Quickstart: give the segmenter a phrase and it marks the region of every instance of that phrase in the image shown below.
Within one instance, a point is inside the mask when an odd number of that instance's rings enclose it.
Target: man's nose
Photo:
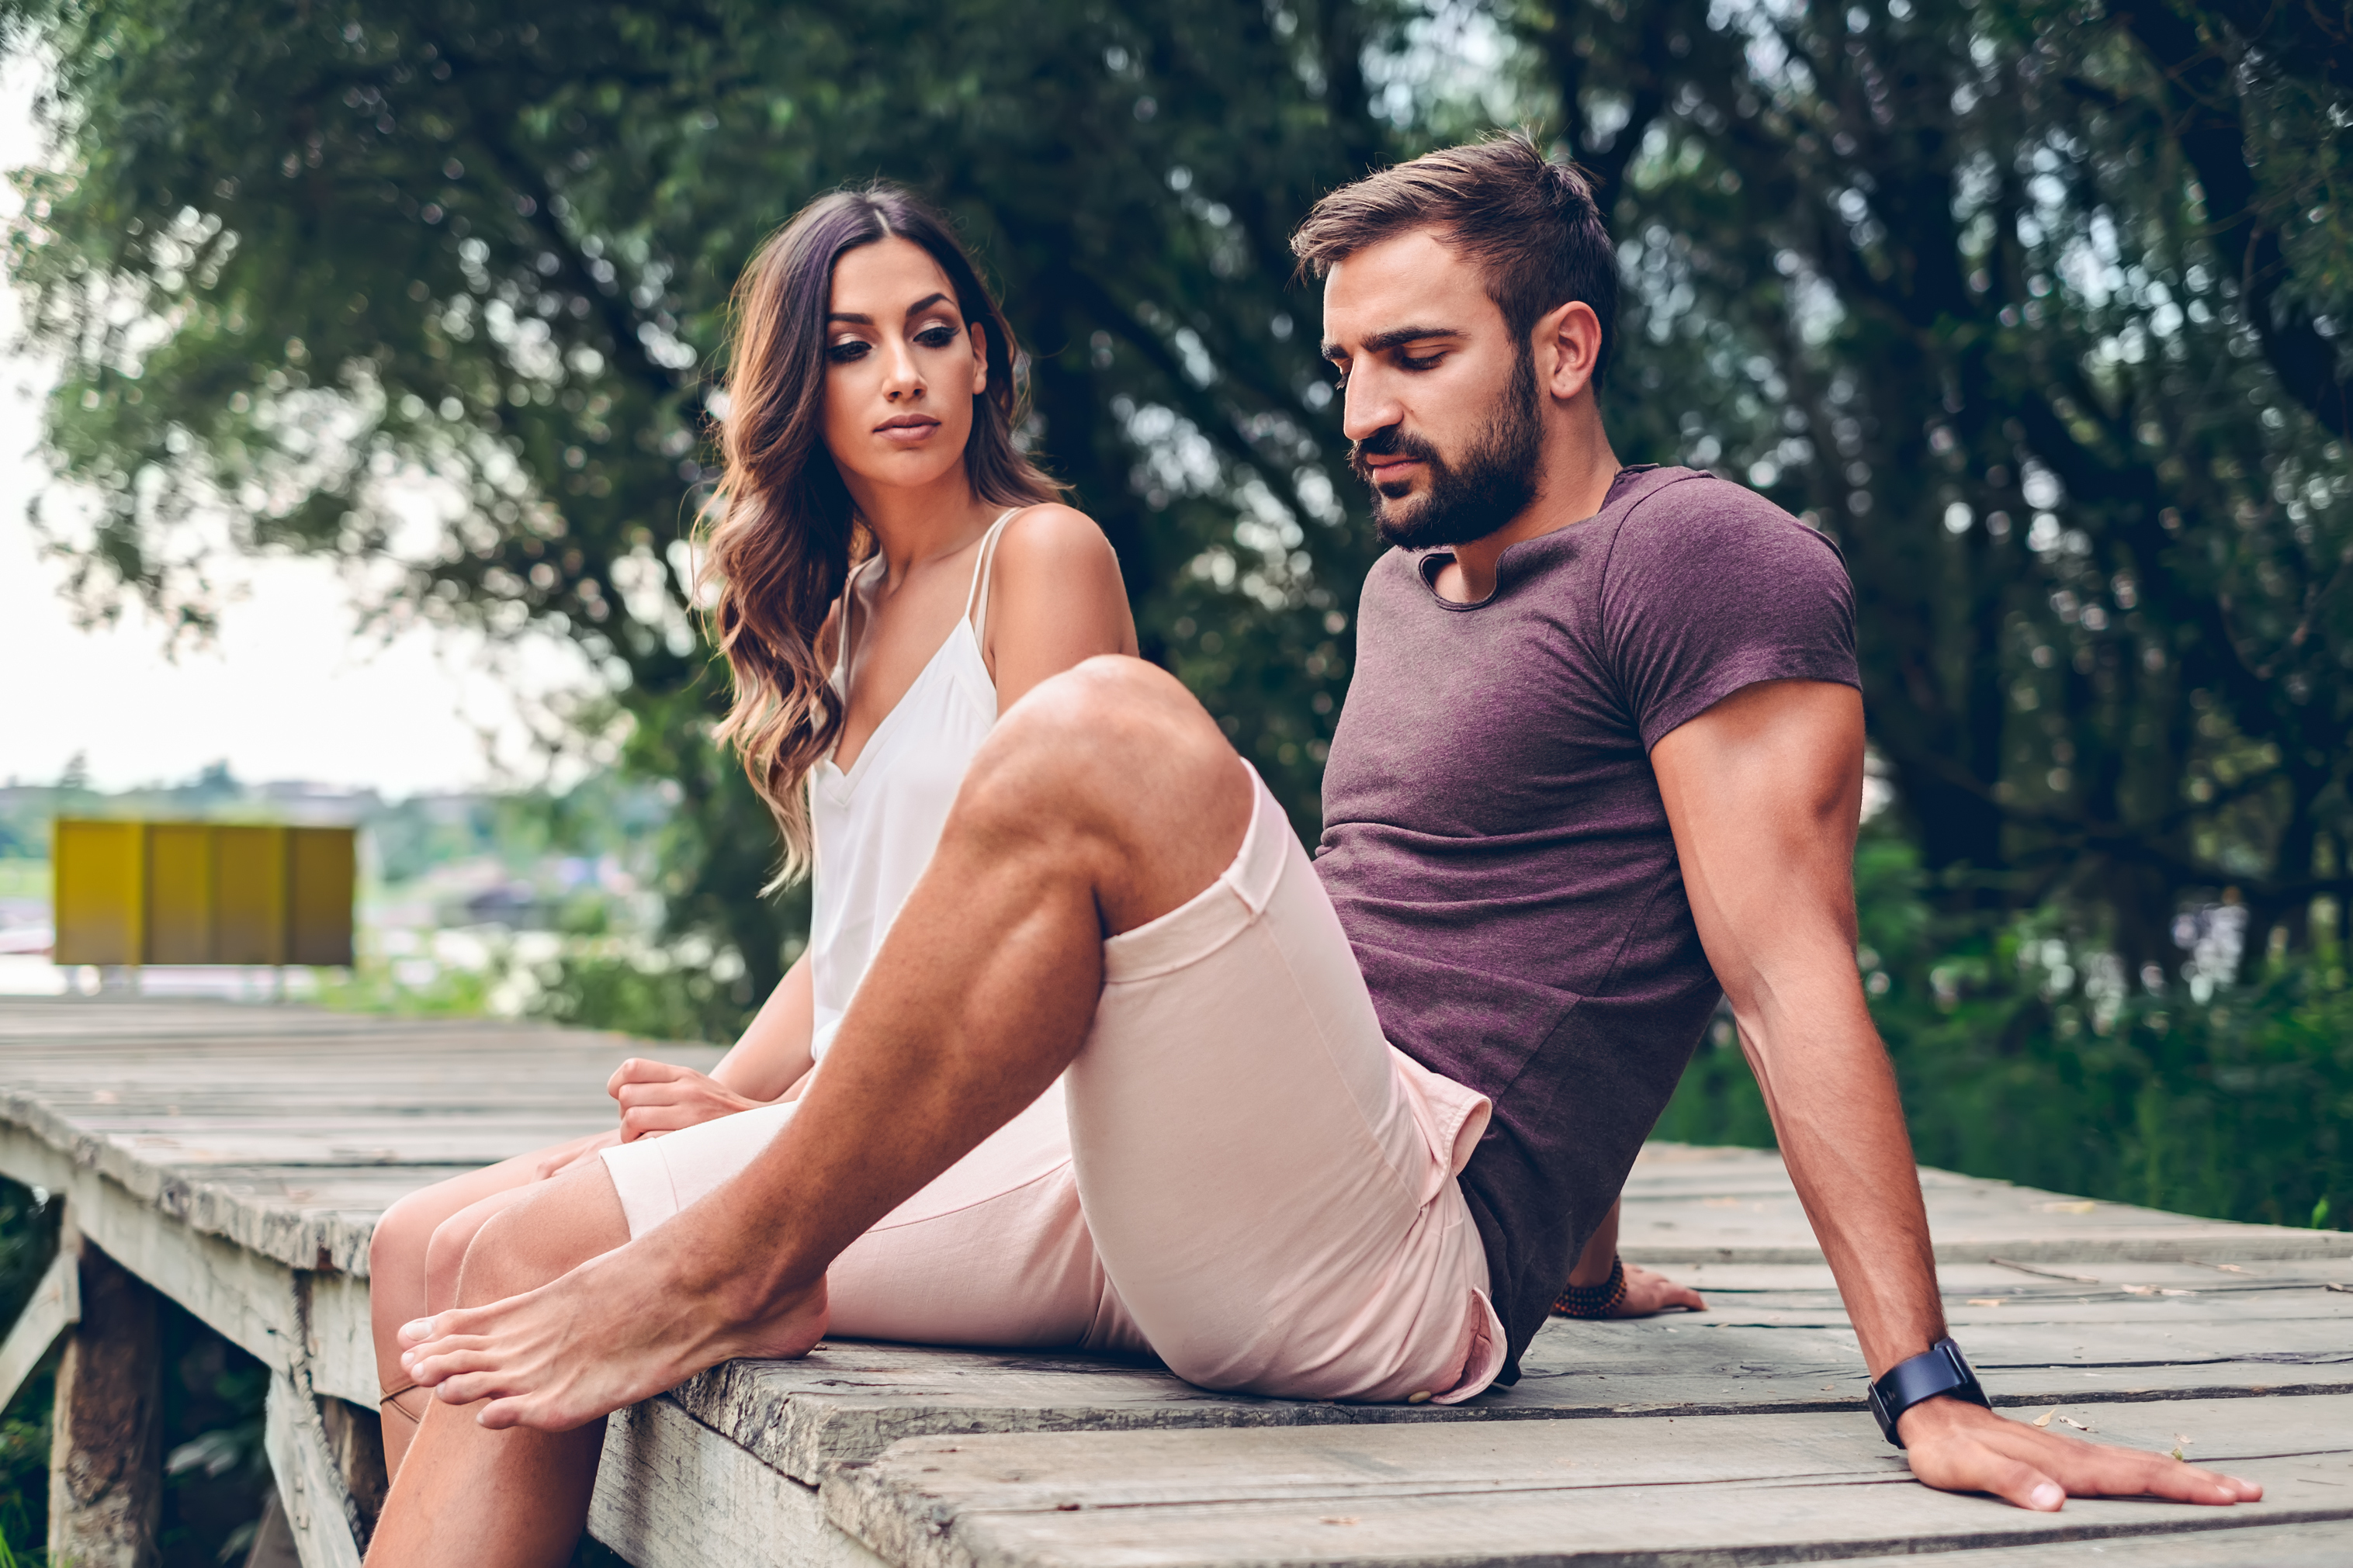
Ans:
[[[1403,412],[1382,378],[1360,371],[1351,373],[1344,391],[1343,432],[1352,441],[1361,441],[1372,433],[1400,423]]]

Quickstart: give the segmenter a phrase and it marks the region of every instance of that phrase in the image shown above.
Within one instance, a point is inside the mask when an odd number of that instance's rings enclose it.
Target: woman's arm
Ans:
[[[983,647],[997,691],[1000,714],[1039,683],[1096,655],[1138,653],[1136,635],[1116,555],[1100,529],[1087,516],[1067,506],[1050,504],[1029,508],[1007,526],[997,549]]]

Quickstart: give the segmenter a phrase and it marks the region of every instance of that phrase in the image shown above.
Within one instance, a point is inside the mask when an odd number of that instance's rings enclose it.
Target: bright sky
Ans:
[[[37,454],[41,369],[0,349],[0,782],[51,782],[78,753],[103,789],[182,779],[219,760],[247,781],[300,778],[401,795],[538,775],[510,679],[543,693],[586,673],[569,649],[546,644],[524,649],[511,677],[487,669],[479,641],[417,629],[390,641],[355,636],[355,609],[333,568],[324,562],[274,557],[226,563],[224,574],[246,591],[224,608],[216,643],[168,658],[160,626],[132,609],[112,627],[81,629],[58,591],[63,563],[44,559],[26,508],[48,478]],[[29,110],[36,79],[22,59],[0,64],[0,169],[20,168],[42,155]],[[14,294],[0,289],[0,342],[14,341],[18,322]],[[16,212],[14,191],[0,188],[0,219]]]

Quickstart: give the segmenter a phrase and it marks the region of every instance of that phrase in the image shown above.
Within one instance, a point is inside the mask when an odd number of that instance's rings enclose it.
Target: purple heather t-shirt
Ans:
[[[1508,1335],[1507,1382],[1662,1109],[1721,994],[1695,931],[1649,751],[1662,736],[1754,682],[1796,678],[1859,686],[1850,581],[1831,542],[1745,488],[1685,468],[1625,469],[1594,518],[1505,550],[1493,596],[1473,605],[1443,600],[1430,584],[1449,553],[1390,552],[1368,574],[1359,608],[1357,668],[1328,754],[1318,868],[1353,946],[1387,1036],[1408,1055],[1493,1100],[1493,1120],[1461,1178],[1489,1259],[1493,1299]]]

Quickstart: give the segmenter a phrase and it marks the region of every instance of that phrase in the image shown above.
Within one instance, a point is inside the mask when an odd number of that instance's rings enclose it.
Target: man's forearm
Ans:
[[[1828,955],[1820,981],[1780,989],[1740,1020],[1745,1047],[1765,1093],[1785,1163],[1835,1278],[1873,1375],[1935,1343],[1946,1332],[1924,1205],[1894,1075],[1841,952]]]

